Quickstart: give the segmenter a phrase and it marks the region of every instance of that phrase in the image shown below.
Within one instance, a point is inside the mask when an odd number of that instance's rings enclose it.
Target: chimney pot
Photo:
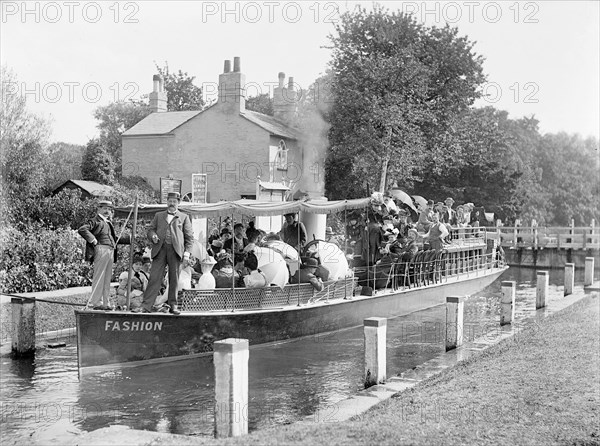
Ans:
[[[294,91],[294,79],[293,77],[289,77],[288,82],[288,90]]]
[[[285,73],[283,72],[279,72],[278,76],[279,84],[279,88],[283,88],[284,84]]]
[[[240,72],[241,70],[241,62],[240,57],[234,57],[234,66],[233,71],[236,72]]]
[[[229,60],[225,60],[224,63],[224,73],[229,73],[231,70],[231,61]]]

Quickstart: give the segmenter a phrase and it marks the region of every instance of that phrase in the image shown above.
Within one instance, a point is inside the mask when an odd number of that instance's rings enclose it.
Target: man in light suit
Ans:
[[[183,260],[189,260],[190,253],[194,237],[191,220],[188,215],[181,213],[178,209],[180,194],[176,192],[168,193],[167,202],[168,210],[156,213],[147,231],[147,235],[152,244],[151,258],[153,258],[149,282],[142,305],[142,312],[151,312],[162,283],[165,272],[165,268],[168,264],[168,277],[169,281],[168,302],[172,314],[180,314],[177,305],[177,284],[179,280],[180,266]]]
[[[110,287],[113,265],[117,258],[117,243],[129,243],[129,238],[128,236],[117,239],[111,219],[113,206],[111,201],[101,200],[98,203],[98,212],[94,219],[79,228],[78,232],[86,241],[85,259],[93,264],[92,294],[90,304],[94,310],[113,310],[109,303]]]

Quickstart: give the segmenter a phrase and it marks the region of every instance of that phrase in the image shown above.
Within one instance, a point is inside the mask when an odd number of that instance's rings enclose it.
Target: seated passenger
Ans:
[[[402,246],[401,256],[402,260],[406,262],[410,262],[414,257],[418,251],[418,247],[416,241],[418,237],[418,232],[414,229],[409,229],[408,234]]]
[[[148,280],[142,269],[142,257],[137,255],[133,257],[132,270],[130,300],[130,309],[142,307],[143,293],[147,286]],[[120,310],[127,310],[127,284],[129,275],[128,271],[123,271],[119,277],[119,286],[117,290],[117,304]]]
[[[428,231],[432,223],[431,219],[431,215],[433,210],[434,204],[433,200],[428,200],[427,205],[425,209],[421,210],[416,227],[418,231],[419,230],[424,232]]]
[[[429,247],[437,252],[442,250],[444,246],[444,240],[449,234],[448,230],[445,225],[439,221],[439,214],[436,212],[432,214],[432,224],[428,232],[423,237],[429,241]]]
[[[250,288],[260,288],[265,287],[267,283],[265,275],[258,269],[258,259],[254,253],[250,252],[247,256],[244,262],[244,266],[250,271],[249,274],[244,276],[243,280],[245,287]]]
[[[327,267],[322,264],[320,257],[319,252],[315,250],[308,250],[307,257],[302,257],[301,259],[303,263],[309,258],[313,258],[318,261],[318,266],[315,271],[315,276],[320,279],[324,282],[328,281],[330,273]]]
[[[385,256],[391,257],[392,259],[396,257],[401,253],[402,249],[401,243],[398,239],[399,230],[395,228],[393,229],[387,229],[383,237],[388,240],[381,249],[381,253]]]
[[[324,286],[322,280],[315,276],[316,269],[319,265],[317,260],[313,258],[308,258],[301,266],[299,270],[290,278],[290,283],[311,283],[314,288],[318,291],[323,290]]]
[[[234,269],[231,254],[226,251],[221,251],[217,257],[217,263],[211,272],[215,278],[216,288],[231,288],[238,285],[239,276]]]

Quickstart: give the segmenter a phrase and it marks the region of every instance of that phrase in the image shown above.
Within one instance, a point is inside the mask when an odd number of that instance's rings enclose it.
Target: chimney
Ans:
[[[167,112],[167,95],[164,89],[164,83],[163,78],[159,75],[153,75],[153,91],[149,95],[149,104],[151,112]]]
[[[241,62],[240,57],[234,57],[233,66],[233,71],[231,71],[231,60],[224,60],[224,70],[223,74],[219,75],[219,97],[217,103],[225,113],[239,113],[245,111],[245,76],[241,71]]]
[[[289,77],[287,89],[284,86],[285,73],[280,72],[278,76],[278,86],[274,90],[273,104],[274,114],[275,117],[289,124],[293,123],[297,114],[297,93],[295,90],[293,77]]]

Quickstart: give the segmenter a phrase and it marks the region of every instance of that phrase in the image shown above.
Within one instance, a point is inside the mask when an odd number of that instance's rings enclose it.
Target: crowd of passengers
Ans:
[[[333,243],[346,252],[350,265],[358,267],[398,262],[410,262],[420,250],[442,250],[449,242],[449,236],[451,228],[479,227],[480,213],[471,202],[453,208],[454,200],[448,197],[443,203],[429,200],[412,219],[411,212],[404,208],[382,212],[372,210],[350,217],[344,234],[336,234],[330,226],[326,228],[325,241]],[[300,268],[289,279],[289,283],[310,283],[317,290],[322,290],[330,272],[321,262],[317,251],[303,252],[308,240],[306,229],[293,212],[285,215],[285,223],[279,233],[268,233],[255,227],[254,221],[250,221],[246,227],[240,223],[232,224],[230,217],[223,220],[220,225],[212,230],[207,242],[207,252],[214,263],[211,272],[217,288],[245,287],[250,288],[270,286],[258,265],[258,259],[254,252],[255,248],[274,240],[280,240],[293,247],[302,255]],[[132,299],[140,301],[147,283],[151,260],[138,254],[133,260],[132,283]],[[179,289],[188,288],[200,279],[202,272],[202,264],[198,258],[182,262]],[[123,272],[119,278],[120,285],[117,291],[119,301],[125,301],[128,272]],[[166,280],[160,294],[166,294],[167,284]]]

